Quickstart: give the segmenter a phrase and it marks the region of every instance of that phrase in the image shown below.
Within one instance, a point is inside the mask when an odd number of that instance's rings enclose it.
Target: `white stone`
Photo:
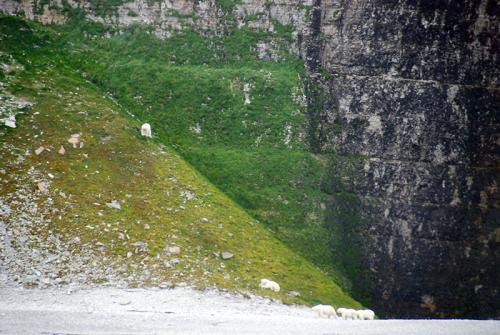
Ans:
[[[121,205],[120,204],[117,200],[114,200],[109,203],[106,203],[106,204],[109,208],[120,209],[121,209]]]
[[[179,246],[169,246],[167,249],[168,253],[173,254],[178,254],[182,251],[181,250]]]
[[[40,147],[39,148],[35,150],[35,154],[38,155],[39,155],[46,149],[42,146]]]
[[[226,251],[224,252],[222,252],[221,256],[223,260],[229,259],[235,256],[231,253]]]
[[[12,128],[16,128],[16,121],[15,116],[9,116],[8,118],[4,120],[5,127],[6,126]]]
[[[37,186],[40,191],[41,192],[45,194],[46,193],[48,193],[47,189],[44,183],[43,182],[39,182],[38,184],[37,182]]]
[[[244,94],[245,98],[244,104],[247,105],[249,105],[251,103],[250,96],[250,85],[249,83],[245,83],[243,89]]]
[[[68,143],[72,144],[74,148],[77,148],[77,145],[80,141],[79,137],[81,136],[78,134],[74,134],[68,139]]]

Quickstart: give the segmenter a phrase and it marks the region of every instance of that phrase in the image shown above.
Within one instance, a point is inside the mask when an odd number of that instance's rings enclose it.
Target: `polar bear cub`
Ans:
[[[275,292],[279,292],[280,291],[280,287],[279,284],[271,280],[265,279],[261,279],[260,286],[261,288],[270,289]]]
[[[336,318],[337,316],[337,314],[332,306],[328,305],[320,305],[322,304],[312,307],[312,310],[316,311],[319,315],[321,317],[325,317],[329,318],[331,317]]]

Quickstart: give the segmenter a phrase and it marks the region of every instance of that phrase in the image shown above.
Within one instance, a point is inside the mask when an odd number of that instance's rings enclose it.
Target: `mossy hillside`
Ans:
[[[20,177],[33,168],[44,175],[53,174],[48,195],[54,199],[52,214],[45,218],[50,221],[49,230],[67,240],[78,237],[82,240],[72,248],[74,253],[85,253],[90,249],[99,251],[102,256],[101,261],[108,266],[125,269],[123,275],[136,285],[154,285],[162,281],[189,282],[202,288],[213,285],[233,290],[251,291],[280,298],[287,302],[314,303],[320,302],[357,307],[357,303],[346,295],[334,282],[303,258],[294,253],[186,163],[171,148],[163,148],[159,143],[139,137],[139,122],[125,117],[127,111],[105,96],[54,52],[56,43],[49,29],[13,18],[0,18],[1,50],[24,66],[24,70],[4,78],[8,91],[35,103],[28,116],[18,118],[18,129],[2,130],[0,168],[8,171],[8,182],[2,184],[1,193],[16,191]],[[258,282],[263,276],[279,282],[283,290],[278,294],[258,289]],[[165,252],[165,246],[180,245],[179,265],[168,267],[163,263],[173,257]],[[79,132],[84,144],[83,148],[73,148],[67,141],[70,135]],[[30,152],[21,163],[15,163],[12,148],[18,153]],[[215,253],[228,250],[236,255],[231,259],[224,261]],[[104,204],[118,199],[122,209],[109,208]],[[141,241],[147,243],[147,249],[139,252],[133,244]],[[146,281],[134,282],[138,273],[150,273]],[[286,294],[289,290],[298,290],[302,296],[293,299]],[[32,154],[40,145],[47,149],[39,155]],[[62,144],[67,152],[63,155],[57,153]],[[32,192],[38,192],[34,183]],[[49,232],[38,231],[43,236]]]
[[[110,93],[140,119],[153,124],[153,131],[162,142],[174,146],[185,159],[261,222],[274,230],[280,239],[327,272],[346,287],[350,286],[330,260],[335,257],[328,245],[328,232],[324,224],[325,206],[329,198],[320,188],[321,176],[327,170],[321,157],[309,153],[309,122],[304,109],[303,64],[282,48],[279,61],[262,61],[257,59],[255,45],[260,41],[271,43],[273,39],[282,40],[287,36],[289,28],[284,27],[274,35],[246,29],[231,30],[224,35],[206,37],[188,29],[164,41],[157,39],[145,27],[134,27],[110,37],[102,37],[113,28],[81,22],[72,26],[55,27],[61,31],[63,40],[71,41],[72,61],[80,68],[99,86]],[[249,84],[251,104],[245,104],[244,84]]]
[[[150,121],[165,141],[187,147],[195,145],[225,145],[231,147],[242,147],[253,148],[266,147],[303,149],[304,145],[300,138],[304,118],[299,107],[289,97],[294,91],[300,92],[298,78],[287,72],[256,71],[246,68],[229,68],[225,69],[194,65],[179,66],[139,61],[116,62],[92,76],[97,83],[118,97],[120,102],[128,107],[141,119]],[[246,106],[243,89],[245,84],[250,85],[251,104]]]

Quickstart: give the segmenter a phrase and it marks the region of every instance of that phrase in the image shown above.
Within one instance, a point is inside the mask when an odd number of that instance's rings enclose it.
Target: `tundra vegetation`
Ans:
[[[333,154],[313,154],[307,139],[309,131],[304,101],[304,65],[286,50],[291,30],[276,23],[275,33],[232,28],[221,35],[207,37],[187,28],[165,40],[158,39],[149,27],[137,26],[121,29],[88,22],[76,10],[65,25],[44,26],[18,18],[0,17],[2,61],[21,64],[22,70],[0,74],[4,90],[32,101],[31,118],[21,116],[19,129],[1,131],[3,157],[0,168],[8,170],[15,155],[7,150],[11,145],[23,149],[34,146],[32,135],[42,132],[44,145],[57,149],[48,153],[26,157],[26,162],[14,174],[22,174],[31,165],[57,172],[51,189],[71,190],[75,200],[67,214],[51,221],[50,231],[58,231],[67,238],[77,234],[87,246],[98,241],[106,246],[102,253],[132,274],[138,271],[137,262],[150,264],[154,276],[174,282],[189,281],[200,287],[215,285],[222,288],[259,291],[259,279],[265,277],[277,280],[282,287],[281,292],[260,292],[289,302],[322,303],[360,307],[346,292],[351,289],[338,256],[332,253],[333,230],[326,224],[326,205],[333,200],[323,181]],[[98,226],[104,223],[120,225],[126,236],[136,241],[147,241],[146,258],[128,254],[126,244],[117,242],[116,237],[102,229],[88,230],[85,226]],[[180,268],[154,266],[170,243],[181,248]],[[67,154],[56,154],[64,137],[80,132],[86,141],[85,155],[66,146]],[[270,60],[259,60],[254,45],[278,41],[278,58]],[[98,211],[94,203],[114,200],[120,195],[123,205],[117,210]],[[144,121],[152,125],[154,140],[139,137],[139,128]],[[233,258],[221,262],[220,253],[227,250],[234,254]],[[16,188],[13,178],[0,192],[7,193]],[[220,6],[230,8],[234,2],[224,0]],[[300,291],[300,297],[286,295],[291,290]],[[56,206],[64,207],[64,200],[55,198]]]

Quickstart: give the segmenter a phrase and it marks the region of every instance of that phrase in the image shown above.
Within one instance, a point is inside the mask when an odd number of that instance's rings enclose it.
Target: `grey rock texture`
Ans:
[[[498,316],[500,312],[498,285],[500,206],[498,191],[500,154],[499,20],[500,6],[494,1],[323,1],[318,4],[320,14],[317,32],[321,37],[313,47],[317,57],[307,65],[314,71],[327,71],[330,78],[318,80],[327,92],[321,119],[331,124],[318,142],[323,150],[333,149],[346,157],[356,157],[361,161],[355,172],[345,170],[343,189],[335,190],[355,194],[361,202],[362,228],[355,231],[362,236],[361,253],[367,274],[373,278],[372,294],[374,307],[391,315],[406,316],[449,315]]]
[[[352,240],[363,265],[354,287],[368,289],[374,309],[390,316],[459,316],[500,317],[499,275],[500,201],[498,192],[500,153],[500,63],[499,56],[500,6],[496,0],[431,1],[419,0],[327,0],[281,1],[243,0],[229,10],[237,26],[270,31],[275,29],[273,22],[293,25],[295,32],[289,49],[304,59],[310,78],[307,89],[311,148],[319,152],[336,152],[337,157],[328,187],[333,196],[331,225],[352,224],[354,228],[334,227],[348,241]],[[228,28],[224,18],[225,12],[215,1],[125,1],[110,13],[102,13],[89,2],[68,1],[70,6],[83,8],[92,20],[125,26],[136,23],[153,25],[158,36],[166,38],[174,31],[192,26],[203,32],[221,33]],[[47,3],[40,10],[30,1],[7,0],[0,3],[0,12],[20,13],[43,22],[64,22],[65,16]],[[255,52],[265,59],[278,59],[271,45],[258,44]],[[49,3],[64,6],[57,0]]]

